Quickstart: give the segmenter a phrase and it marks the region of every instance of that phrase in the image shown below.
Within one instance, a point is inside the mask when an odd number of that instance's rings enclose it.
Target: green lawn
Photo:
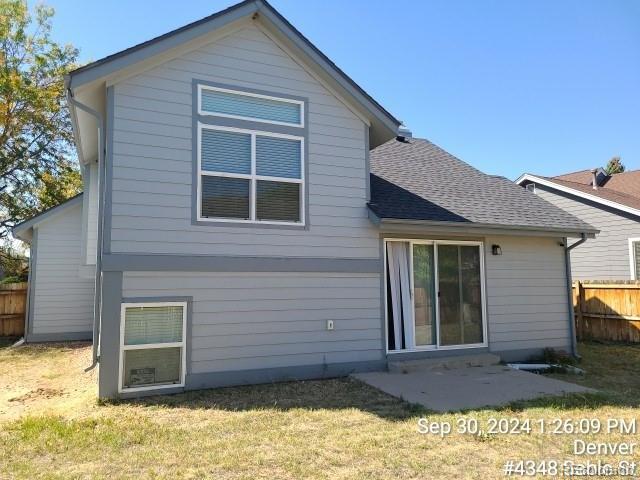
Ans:
[[[11,385],[11,392],[0,399],[0,478],[100,478],[325,479],[502,478],[502,464],[509,459],[577,459],[570,453],[573,438],[619,441],[630,439],[622,435],[451,435],[443,438],[418,434],[417,421],[421,416],[433,421],[455,421],[460,415],[434,414],[384,394],[354,380],[341,379],[211,390],[130,402],[99,404],[94,400],[95,373],[81,373],[89,361],[89,346],[55,346],[51,347],[33,346],[0,350],[0,385]],[[600,395],[577,395],[519,403],[500,410],[483,409],[464,413],[485,423],[489,417],[545,418],[637,418],[640,401],[640,346],[624,346],[585,344],[580,346],[584,358],[580,366],[588,372],[585,376],[559,375],[555,377],[601,389]],[[619,459],[623,457],[592,457],[592,461]]]

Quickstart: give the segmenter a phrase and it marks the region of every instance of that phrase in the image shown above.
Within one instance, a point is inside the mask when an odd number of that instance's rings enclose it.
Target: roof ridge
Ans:
[[[575,171],[567,172],[559,175],[555,175],[551,177],[546,177],[549,178],[556,178],[562,176],[572,175],[578,173],[584,173],[589,172],[593,169],[586,168],[588,169],[583,169]],[[603,168],[601,167],[596,167],[599,168]]]

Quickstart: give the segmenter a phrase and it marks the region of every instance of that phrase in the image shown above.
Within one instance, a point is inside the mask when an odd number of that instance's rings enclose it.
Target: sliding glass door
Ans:
[[[438,245],[439,322],[440,338],[440,345],[462,345],[483,343],[482,304],[482,297],[480,251],[478,246],[445,244],[447,245]]]
[[[451,348],[485,344],[483,267],[482,244],[478,242],[424,241],[415,240],[397,241],[386,241],[387,265],[387,329],[388,349],[392,351]]]

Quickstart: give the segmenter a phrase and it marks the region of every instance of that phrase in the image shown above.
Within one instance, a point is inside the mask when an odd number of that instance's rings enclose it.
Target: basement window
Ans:
[[[184,386],[186,361],[185,350],[186,322],[187,302],[165,302],[161,303],[123,303],[121,311],[120,359],[120,369],[119,390],[123,392]]]

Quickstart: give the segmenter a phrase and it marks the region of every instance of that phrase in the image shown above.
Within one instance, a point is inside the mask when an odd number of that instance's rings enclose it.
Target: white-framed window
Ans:
[[[270,132],[212,125],[197,122],[197,168],[198,174],[197,197],[198,221],[252,223],[290,225],[305,225],[304,137]]]
[[[525,188],[529,191],[533,193],[536,193],[536,184],[534,183],[528,183]]]
[[[640,238],[628,238],[629,248],[630,274],[630,278],[633,280],[640,280]]]
[[[255,93],[199,84],[198,89],[198,115],[209,115],[262,122],[270,124],[303,127],[305,123],[304,112],[304,102],[300,100],[290,99]]]
[[[186,367],[186,340],[187,302],[144,302],[142,303],[123,303],[121,307],[119,378],[119,392],[131,392],[184,386]]]

